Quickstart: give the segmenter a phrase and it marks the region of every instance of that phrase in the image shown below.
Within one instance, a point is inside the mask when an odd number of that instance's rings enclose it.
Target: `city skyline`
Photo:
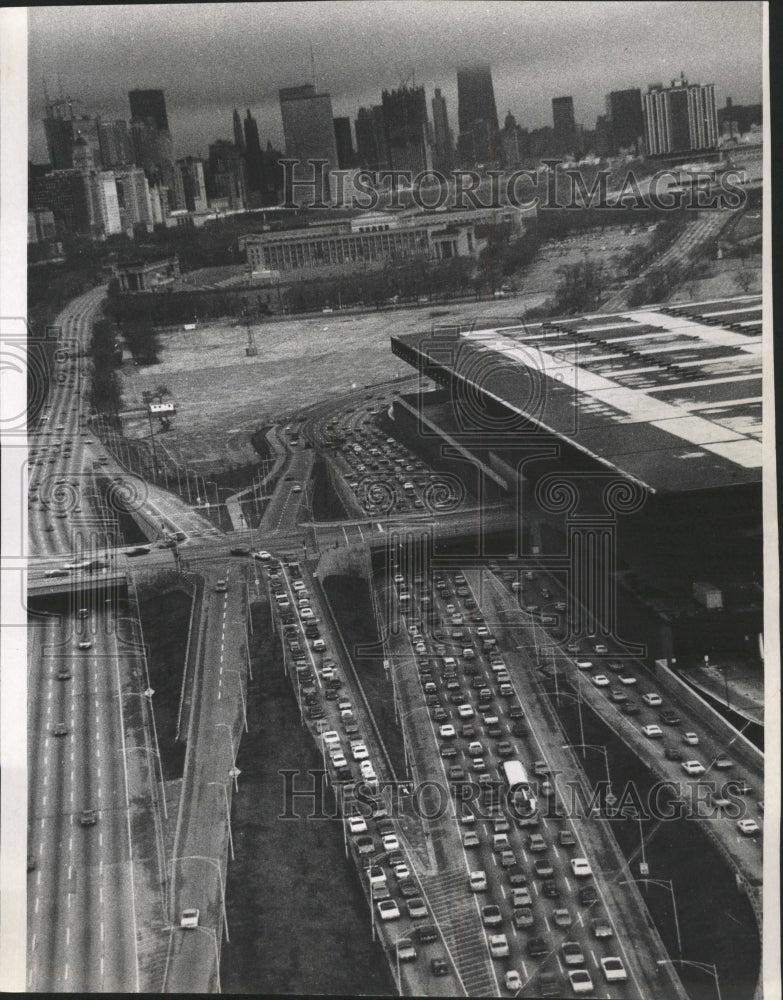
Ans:
[[[283,4],[214,5],[193,20],[186,53],[178,49],[183,27],[196,5],[180,5],[176,22],[165,5],[124,10],[126,31],[117,37],[117,8],[48,8],[45,14],[29,11],[29,153],[34,162],[47,161],[43,124],[43,79],[52,94],[60,89],[79,101],[77,112],[129,118],[128,91],[139,87],[164,89],[177,156],[203,156],[215,138],[231,139],[233,107],[250,107],[259,123],[261,140],[282,148],[284,138],[277,90],[310,82],[331,95],[334,115],[355,119],[359,106],[379,103],[381,91],[413,77],[430,101],[439,86],[457,124],[457,69],[468,61],[490,64],[500,119],[510,110],[522,126],[531,129],[551,124],[551,99],[573,92],[576,122],[592,128],[609,91],[669,82],[684,70],[691,80],[714,83],[719,106],[730,96],[737,105],[761,100],[761,5],[741,3],[713,4],[585,4],[505,5],[489,17],[491,4],[399,3],[397,19],[377,18],[375,4],[309,4],[306,29]],[[408,22],[439,29],[420,33],[438,42],[415,42],[399,27]],[[638,46],[632,70],[627,69],[629,46]],[[310,44],[313,48],[315,80],[311,82]],[[390,36],[390,20],[396,25],[396,49]],[[480,13],[487,29],[473,30]],[[200,73],[192,73],[192,61],[199,62]],[[259,34],[258,52],[253,45],[254,31]],[[112,29],[99,27],[111,16]],[[561,56],[567,71],[556,70]],[[85,34],[87,16],[93,27]]]

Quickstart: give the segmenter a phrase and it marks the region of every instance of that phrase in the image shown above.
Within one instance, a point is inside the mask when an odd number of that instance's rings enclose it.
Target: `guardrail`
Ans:
[[[190,656],[191,652],[193,627],[198,609],[199,619],[203,600],[204,584],[204,578],[194,574],[192,586],[192,602],[188,630],[188,634],[183,669],[183,675],[180,696],[175,737],[175,741],[179,741],[181,729],[182,715],[189,676],[192,674]],[[183,580],[187,578],[183,574]],[[199,633],[199,645],[200,643],[200,631]],[[198,648],[195,655],[198,656]]]

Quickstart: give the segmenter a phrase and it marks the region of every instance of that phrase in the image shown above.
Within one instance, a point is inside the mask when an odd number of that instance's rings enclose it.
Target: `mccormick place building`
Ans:
[[[392,413],[395,433],[483,500],[504,499],[517,505],[518,552],[534,552],[564,573],[586,574],[583,628],[587,636],[618,615],[620,628],[644,643],[648,664],[661,657],[686,662],[714,649],[740,657],[763,645],[761,442],[762,353],[760,295],[610,315],[593,315],[535,324],[486,322],[391,338],[392,351],[437,385],[396,399]]]

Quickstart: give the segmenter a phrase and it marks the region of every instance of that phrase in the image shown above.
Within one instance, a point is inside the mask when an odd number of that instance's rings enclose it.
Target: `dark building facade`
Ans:
[[[459,139],[458,148],[461,161],[466,165],[495,162],[499,158],[498,139],[499,132],[497,111],[490,67],[486,64],[459,69],[457,74]]]
[[[554,152],[560,154],[577,152],[577,133],[574,113],[573,96],[568,96],[552,98]]]
[[[263,156],[261,147],[257,122],[251,114],[250,109],[247,109],[243,125],[244,133],[244,144],[247,173],[247,180],[248,188],[252,191],[261,192],[263,187]]]
[[[385,130],[382,105],[378,105],[371,108],[359,108],[355,122],[356,148],[358,163],[362,168],[375,171],[388,169],[389,165],[385,135]]]
[[[449,126],[446,100],[442,95],[440,88],[436,88],[432,101],[434,145],[433,154],[433,164],[436,169],[444,173],[448,172],[454,166],[454,153],[453,136]]]
[[[86,177],[80,170],[70,169],[54,171],[44,175],[31,175],[28,196],[28,207],[32,211],[48,210],[52,212],[57,230],[85,234],[90,234],[90,213]]]
[[[725,132],[732,136],[748,132],[752,126],[761,126],[763,122],[763,109],[761,104],[744,106],[740,105],[734,105],[731,97],[726,98],[726,107],[717,110],[718,125],[721,132]]]
[[[131,166],[134,162],[132,145],[126,120],[98,120],[98,132],[102,165],[106,169]]]
[[[408,170],[415,174],[432,169],[432,152],[430,142],[430,130],[424,88],[404,86],[396,90],[388,91],[384,90],[382,94],[382,104],[386,143],[388,151],[389,167],[393,170]]]
[[[223,140],[219,140],[209,146],[209,158],[207,188],[210,198],[225,200],[230,210],[241,210],[247,208],[247,185],[244,159],[234,143]]]
[[[169,128],[164,91],[155,89],[137,89],[129,92],[129,101],[132,118],[143,121],[152,118],[157,129],[169,132]]]
[[[653,156],[679,153],[696,152],[714,148],[718,140],[718,121],[713,84],[704,85],[689,84],[683,73],[679,80],[673,80],[668,88],[660,84],[652,84],[643,98],[645,141],[648,154]]]
[[[337,150],[338,164],[340,169],[348,170],[356,166],[356,158],[351,131],[350,119],[347,117],[339,117],[333,119],[335,138]]]
[[[614,152],[620,149],[632,149],[638,153],[644,132],[644,119],[642,109],[642,97],[640,88],[632,88],[626,90],[611,92],[607,97],[606,102],[607,114],[611,122]]]

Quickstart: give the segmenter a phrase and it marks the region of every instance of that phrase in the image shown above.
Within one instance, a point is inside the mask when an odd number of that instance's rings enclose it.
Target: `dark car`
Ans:
[[[415,881],[411,879],[407,879],[399,882],[399,890],[405,899],[416,897],[419,891],[418,887]]]
[[[234,547],[230,549],[230,555],[243,556],[250,556],[250,549],[246,547]]]
[[[659,716],[661,721],[668,725],[675,725],[679,724],[681,720],[677,713],[671,709],[660,709]]]
[[[419,943],[423,944],[430,943],[438,939],[438,932],[435,926],[431,924],[422,924],[416,929],[416,933]]]
[[[527,946],[528,954],[533,957],[539,957],[548,954],[550,949],[546,941],[540,937],[532,937],[528,939]]]
[[[511,704],[508,709],[508,713],[509,717],[516,719],[524,717],[524,711],[521,705],[517,704]]]
[[[430,962],[430,967],[433,975],[438,976],[444,976],[448,974],[449,970],[449,966],[447,962],[443,957],[438,956],[432,958]]]
[[[621,710],[624,714],[629,715],[638,715],[640,711],[639,705],[631,701],[629,701],[621,705]]]
[[[683,761],[683,753],[678,747],[666,746],[664,749],[664,755],[666,759],[673,761]]]
[[[591,905],[597,902],[598,897],[596,889],[593,885],[586,885],[579,888],[578,894],[580,903],[583,905]]]
[[[542,882],[542,895],[548,898],[559,898],[561,894],[561,891],[556,881],[552,879],[548,879]]]
[[[518,720],[514,722],[511,728],[511,734],[519,737],[527,735],[529,731],[527,726],[522,720]]]
[[[514,888],[521,887],[528,884],[527,876],[517,868],[510,868],[507,872],[509,884]]]

